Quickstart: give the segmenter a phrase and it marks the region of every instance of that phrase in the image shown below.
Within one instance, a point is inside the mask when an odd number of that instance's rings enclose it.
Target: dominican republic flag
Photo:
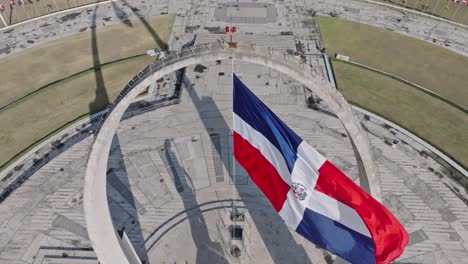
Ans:
[[[234,154],[236,159],[267,198],[289,227],[317,245],[353,263],[363,264],[374,263],[379,264],[388,263],[400,256],[408,242],[408,234],[396,218],[381,204],[369,195],[307,143],[303,140],[282,121],[234,75],[234,101],[233,126]]]

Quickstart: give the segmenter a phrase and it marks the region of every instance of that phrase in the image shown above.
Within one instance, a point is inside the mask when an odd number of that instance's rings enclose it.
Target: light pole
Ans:
[[[3,23],[6,28],[8,25],[3,17],[2,13],[4,12],[5,8],[4,4],[0,4],[0,19]]]

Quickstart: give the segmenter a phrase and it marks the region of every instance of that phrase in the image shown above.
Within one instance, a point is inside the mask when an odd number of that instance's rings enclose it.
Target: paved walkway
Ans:
[[[229,127],[231,123],[230,63],[211,63],[203,73],[195,72],[193,67],[186,70],[193,87],[184,90],[181,104],[167,107],[128,119],[122,122],[109,159],[108,189],[112,214],[117,229],[124,227],[142,256],[147,256],[151,263],[160,263],[161,259],[169,263],[199,260],[222,256],[217,263],[222,263],[224,258],[233,261],[222,247],[225,243],[221,221],[228,217],[229,204],[216,201],[232,198],[232,182],[229,175],[235,173],[237,184],[234,197],[244,199],[236,205],[246,207],[246,220],[239,224],[249,230],[241,262],[284,263],[296,256],[296,264],[310,258],[313,263],[324,263],[323,253],[294,233],[289,232],[239,166],[232,166],[232,159]],[[430,158],[420,154],[420,149],[412,147],[413,142],[371,120],[362,120],[371,133],[371,139],[377,153],[385,205],[393,211],[411,234],[411,242],[401,259],[400,263],[459,263],[468,256],[464,246],[467,239],[468,214],[467,205],[458,197],[467,197],[462,188],[449,179],[447,170]],[[81,201],[86,155],[90,143],[88,139],[79,143],[37,172],[0,206],[3,230],[0,263],[76,263],[92,263],[93,257],[84,227]],[[295,82],[271,70],[248,64],[236,65],[236,70],[246,83],[304,138],[351,177],[357,180],[357,172],[353,151],[343,128],[338,120],[324,113],[307,109],[304,104],[307,93]],[[185,210],[208,202],[216,204],[187,212]],[[393,145],[393,139],[398,139],[399,143]],[[281,251],[287,243],[288,251]],[[215,205],[225,207],[216,210]]]
[[[256,24],[243,28],[239,24],[239,29],[244,32],[277,34],[281,32],[294,31],[297,35],[300,30],[304,36],[314,34],[310,29],[310,11],[317,11],[319,15],[329,15],[331,11],[343,18],[391,30],[443,46],[463,54],[468,55],[468,30],[424,17],[404,13],[391,9],[385,9],[380,6],[360,1],[350,0],[315,1],[311,0],[286,0],[280,4],[275,4],[278,12],[276,23]],[[97,27],[118,23],[124,18],[132,19],[138,16],[152,16],[167,13],[175,13],[179,14],[176,26],[181,28],[176,29],[179,38],[187,35],[191,32],[206,32],[219,26],[223,29],[226,23],[214,18],[216,4],[206,0],[197,1],[195,4],[188,0],[175,1],[165,0],[158,0],[150,3],[143,1],[131,0],[123,2],[119,1],[100,5],[97,11],[98,22]],[[71,11],[73,18],[69,16],[65,19],[66,14],[48,17],[33,23],[27,23],[2,32],[0,36],[0,58],[27,48],[35,46],[69,35],[90,30],[94,6],[81,10]],[[269,0],[264,3],[272,2]]]
[[[108,192],[115,226],[120,230],[123,226],[142,257],[147,257],[151,263],[169,263],[211,259],[216,259],[218,263],[233,262],[226,250],[226,229],[222,228],[229,217],[225,202],[216,201],[232,198],[232,185],[229,175],[235,171],[237,184],[234,196],[244,200],[237,205],[245,208],[246,218],[240,225],[246,230],[241,262],[288,263],[296,256],[295,263],[325,263],[326,254],[284,227],[254,186],[239,167],[231,163],[229,126],[231,122],[231,107],[230,64],[213,62],[203,73],[195,72],[193,67],[186,71],[193,88],[183,92],[181,104],[164,108],[122,121],[110,158],[108,181]],[[425,154],[424,148],[394,130],[360,116],[370,132],[382,180],[382,191],[385,205],[393,211],[411,234],[411,241],[399,263],[462,263],[468,259],[468,216],[466,191],[449,177],[451,172]],[[34,174],[0,205],[0,263],[97,263],[85,230],[82,203],[82,189],[90,137],[63,153]],[[353,151],[341,125],[338,120],[324,113],[307,109],[304,105],[307,94],[301,85],[273,71],[255,65],[237,65],[236,70],[247,84],[258,94],[292,127],[304,138],[351,177],[357,179],[357,170]],[[275,22],[250,20],[239,24],[239,30],[258,38],[264,34],[293,34],[304,43],[308,53],[318,54],[314,45],[319,36],[306,10],[312,8],[326,14],[330,9],[322,8],[324,3],[308,1],[285,1],[275,4],[278,14]],[[184,1],[158,1],[154,4],[131,1],[141,15],[154,15],[166,12],[179,13],[170,46],[175,49],[192,39],[194,34],[222,29],[228,21],[217,21],[214,15],[217,5],[206,0],[190,5]],[[340,15],[364,22],[375,23],[403,31],[408,27],[410,32],[422,38],[436,37],[439,44],[449,40],[454,50],[465,52],[463,46],[467,39],[462,31],[449,30],[452,34],[442,35],[443,24],[434,29],[426,19],[405,17],[400,13],[388,10],[370,15],[375,7],[352,1],[340,2],[335,7],[343,8]],[[77,18],[67,23],[58,23],[54,17],[43,22],[51,25],[40,28],[41,23],[21,26],[6,34],[0,34],[4,57],[7,49],[11,53],[89,28],[92,12],[81,11]],[[98,9],[101,26],[120,21],[110,6]],[[133,11],[119,2],[118,7],[133,18]],[[358,14],[343,9],[358,4],[361,10]],[[291,44],[279,41],[284,48]],[[321,66],[319,59],[310,61]],[[198,209],[186,210],[207,203]],[[395,22],[403,17],[403,22]]]

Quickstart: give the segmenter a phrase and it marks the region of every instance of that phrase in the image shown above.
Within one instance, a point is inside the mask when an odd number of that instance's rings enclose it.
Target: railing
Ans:
[[[163,52],[164,56],[146,67],[141,71],[133,78],[129,82],[119,94],[115,100],[108,107],[106,114],[103,115],[97,126],[95,134],[97,135],[101,127],[107,116],[107,113],[110,113],[131,90],[144,80],[150,76],[154,73],[160,70],[170,64],[187,59],[196,55],[198,56],[202,53],[207,53],[214,50],[220,50],[225,49],[220,45],[214,45],[211,43],[207,43],[189,47],[185,47],[178,51],[169,51]]]
[[[97,134],[107,115],[120,101],[124,97],[143,80],[155,72],[163,68],[167,63],[171,63],[183,58],[186,58],[203,51],[209,51],[210,47],[206,45],[198,45],[197,47],[185,48],[177,52],[166,52],[167,56],[163,60],[159,60],[149,65],[137,74],[125,87],[111,105],[98,113],[94,114],[89,117],[83,117],[82,119],[71,121],[69,126],[65,128],[60,128],[61,131],[41,143],[22,156],[17,160],[0,172],[0,203],[4,200],[16,189],[39,169],[68,148],[87,137],[92,133]],[[145,108],[149,110],[176,103],[174,95],[151,104]],[[125,118],[137,114],[132,111],[127,114]]]
[[[155,61],[146,67],[133,78],[129,82],[119,94],[113,102],[108,107],[98,123],[94,134],[97,135],[108,114],[112,111],[129,92],[144,80],[156,72],[169,65],[192,57],[203,55],[204,53],[208,54],[214,51],[219,51],[228,49],[223,41],[219,41],[216,43],[206,43],[193,46],[185,47],[177,51],[169,51],[161,52],[165,55],[162,58]],[[269,47],[267,48],[268,55],[272,57],[296,68],[303,69],[304,65],[304,62],[288,52],[283,50],[279,51]],[[240,50],[255,53],[259,52],[259,48],[253,43],[250,45],[246,45]]]
[[[361,139],[366,136],[362,132],[349,107],[343,107],[342,104],[347,104],[336,90],[332,90],[330,85],[323,76],[313,76],[312,68],[305,64],[305,60],[296,57],[284,50],[276,50],[268,47],[258,48],[253,45],[245,45],[236,49],[227,48],[224,42],[202,44],[191,47],[187,47],[175,52],[167,52],[164,57],[151,64],[139,73],[131,80],[108,108],[108,113],[102,119],[96,131],[96,137],[89,156],[84,189],[84,207],[88,232],[95,248],[96,254],[105,261],[128,263],[121,245],[115,240],[117,235],[112,223],[105,193],[107,160],[112,142],[112,138],[115,134],[120,120],[125,113],[125,109],[131,104],[133,98],[143,91],[154,80],[172,72],[189,66],[212,61],[233,59],[265,66],[271,68],[296,80],[315,93],[325,101],[338,116],[349,133],[351,138],[355,143],[357,154],[364,157],[357,160],[365,169],[365,177],[371,177],[371,183],[377,182],[372,158],[368,141]],[[371,194],[380,198],[380,185],[372,187]]]
[[[77,121],[71,121],[74,123],[57,134],[44,141],[0,172],[0,203],[4,201],[8,196],[39,169],[61,153],[83,139],[89,136],[89,130],[94,128],[96,119],[104,112],[100,112],[89,117],[85,117]]]

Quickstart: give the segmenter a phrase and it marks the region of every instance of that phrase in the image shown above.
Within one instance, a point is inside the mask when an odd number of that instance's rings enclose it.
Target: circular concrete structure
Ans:
[[[114,140],[118,139],[124,149],[120,151],[110,150],[109,160],[101,159],[108,170],[120,170],[127,173],[122,181],[124,185],[133,180],[132,186],[125,186],[118,193],[113,185],[121,182],[114,173],[108,173],[107,188],[89,179],[86,188],[95,187],[107,201],[113,220],[113,226],[105,226],[99,221],[92,224],[94,230],[105,229],[109,236],[98,240],[93,232],[91,239],[100,259],[112,253],[122,257],[121,251],[129,248],[112,248],[115,230],[125,227],[133,245],[138,252],[148,250],[147,260],[153,263],[196,262],[198,252],[205,253],[207,249],[196,246],[208,241],[197,232],[189,236],[193,229],[188,220],[184,228],[161,228],[162,224],[192,206],[181,201],[186,195],[193,198],[195,194],[177,193],[171,172],[165,163],[141,162],[142,156],[159,155],[166,139],[187,137],[191,144],[193,134],[206,136],[192,144],[205,149],[196,160],[214,166],[213,155],[219,154],[210,137],[212,129],[226,139],[220,146],[226,152],[229,148],[227,131],[219,131],[216,123],[207,127],[204,122],[212,122],[212,116],[201,116],[193,101],[183,94],[179,104],[144,113],[121,122]],[[0,179],[7,179],[0,187],[5,195],[0,203],[0,263],[99,263],[86,230],[82,199],[86,166],[94,139],[87,130],[94,130],[95,122],[84,121],[66,129],[42,144],[0,173]],[[355,116],[366,129],[371,140],[382,188],[382,202],[400,221],[411,236],[411,241],[397,262],[433,264],[459,263],[468,258],[468,207],[465,187],[457,182],[459,175],[453,175],[452,168],[440,161],[436,153],[420,140],[408,136],[396,126],[389,127],[380,117],[364,113]],[[320,33],[309,10],[320,16],[333,16],[399,33],[440,46],[466,56],[468,52],[468,30],[447,23],[395,9],[353,0],[329,2],[309,1],[268,1],[258,3],[273,4],[278,10],[276,21],[269,23],[259,23],[255,17],[249,17],[238,28],[244,38],[261,45],[259,41],[283,50],[295,48],[294,43],[287,45],[277,39],[287,34],[305,44],[312,54],[308,59],[317,66],[321,61],[314,43],[320,43]],[[200,1],[195,4],[189,1],[131,1],[121,2],[104,2],[99,4],[94,21],[90,6],[65,11],[0,30],[0,58],[5,58],[22,51],[82,32],[90,32],[103,27],[168,13],[178,15],[169,43],[174,51],[196,35],[198,42],[203,34],[214,33],[217,27],[221,29],[232,22],[230,18],[216,19],[211,12],[228,3],[221,1]],[[305,93],[295,101],[285,98],[295,91],[296,82],[284,83],[281,75],[265,77],[263,67],[242,67],[246,74],[242,76],[249,85],[271,83],[254,91],[259,95],[267,89],[270,94],[261,98],[294,129],[305,131],[318,130],[300,136],[318,145],[318,149],[355,180],[357,176],[354,152],[344,129],[337,119],[321,112],[309,110],[302,104],[296,108],[291,107],[307,97]],[[257,225],[264,230],[251,230],[255,243],[248,248],[257,255],[254,261],[240,263],[307,263],[298,250],[290,250],[297,241],[284,239],[284,232],[278,242],[277,229],[284,223],[268,227],[280,217],[266,204],[252,209],[257,215]],[[214,96],[223,112],[218,120],[229,121],[230,107],[225,104],[230,98],[226,77],[218,77],[218,72],[227,72],[229,61],[220,64],[210,63],[206,74],[188,73],[193,67],[187,70],[188,76],[196,85],[195,90],[204,97]],[[225,193],[222,199],[231,199],[229,177],[218,186],[214,167],[205,167],[203,177],[209,178],[211,186],[199,192],[194,200],[201,206],[214,197],[204,195],[218,188]],[[149,173],[157,184],[148,186],[145,194],[135,182],[141,175],[136,169],[147,163],[154,167]],[[295,239],[303,246],[312,263],[325,263],[322,250],[312,253],[316,246],[310,243],[300,243],[301,237],[290,230]],[[173,190],[171,197],[158,200],[151,194],[159,194],[165,184]],[[284,61],[283,55],[258,52],[269,57],[277,57],[279,63],[290,63],[295,70],[303,71],[298,64]],[[58,140],[65,142],[64,148],[50,152],[51,142]],[[215,242],[221,241],[216,230],[208,233]],[[33,161],[50,154],[49,158],[37,166]],[[212,220],[194,226],[216,227]],[[120,259],[117,263],[131,263],[139,259]],[[114,161],[125,164],[134,171],[127,171]],[[121,201],[123,194],[133,194],[128,201]],[[255,201],[262,200],[254,185]],[[170,224],[190,215],[185,212]],[[271,209],[267,218],[260,210]],[[204,37],[200,44],[213,41]],[[96,206],[102,206],[102,200],[95,200]],[[224,176],[230,168],[224,164]],[[115,206],[120,201],[126,209]],[[167,234],[155,245],[161,234]],[[145,210],[146,213],[137,213],[136,209]],[[138,159],[138,164],[132,164],[132,159]],[[130,220],[135,220],[138,224],[130,225]],[[322,71],[319,67],[313,66],[315,71]],[[167,207],[160,204],[169,200]],[[141,80],[154,73],[150,71]],[[264,234],[272,235],[270,241]],[[61,137],[70,134],[67,139]]]
[[[107,162],[112,141],[124,113],[134,98],[142,92],[152,83],[168,74],[185,67],[211,61],[232,59],[265,66],[287,75],[305,86],[320,97],[338,117],[349,134],[356,155],[359,171],[361,186],[378,199],[380,199],[380,183],[375,167],[369,140],[363,132],[353,115],[350,106],[339,92],[332,88],[328,81],[313,75],[312,68],[286,53],[278,53],[271,49],[265,50],[256,49],[253,44],[249,47],[234,49],[229,49],[222,42],[198,46],[169,53],[167,57],[149,66],[135,77],[116,100],[112,106],[95,139],[89,158],[86,173],[84,192],[84,206],[87,228],[91,242],[100,262],[105,264],[132,263],[140,263],[131,246],[120,239],[113,225],[107,199],[106,180]]]

